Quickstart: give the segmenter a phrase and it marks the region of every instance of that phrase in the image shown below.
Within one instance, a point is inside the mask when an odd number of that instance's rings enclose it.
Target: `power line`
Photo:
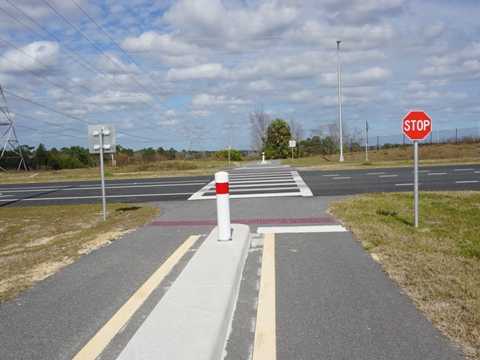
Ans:
[[[170,97],[177,103],[198,118],[197,114],[187,107],[175,97],[164,87],[155,79],[151,75],[145,71],[145,69],[141,66],[120,47],[117,42],[114,41],[93,19],[73,0],[72,1],[93,24],[109,39],[119,48],[121,52],[131,60],[134,65],[135,65],[156,84]],[[167,104],[156,97],[154,97],[158,100],[167,108],[174,111],[178,116],[188,123],[190,123],[189,121],[179,114],[172,108]],[[203,135],[204,128],[203,128],[200,136]],[[213,136],[212,138],[216,140]],[[43,1],[46,2],[46,0]]]
[[[57,73],[61,76],[81,87],[92,94],[97,95],[92,90],[88,89],[77,82],[69,78],[27,54],[23,51],[12,44],[2,39],[4,42],[20,51],[25,55],[42,64],[48,69]],[[99,77],[103,80],[120,86],[124,92],[129,94],[129,96],[138,102],[150,106],[142,101],[138,101],[139,99],[125,89],[123,89],[119,84],[114,81],[109,79],[107,75],[102,72],[97,68],[80,56],[79,57],[98,71],[105,76]],[[58,84],[56,84],[44,77],[33,72],[29,69],[22,67],[25,70],[29,71],[34,74],[72,94],[79,97],[93,105],[100,107],[106,111],[113,112],[89,100],[89,99],[76,94]],[[26,14],[20,9],[8,0],[7,0],[10,4],[54,38],[62,44],[63,42]],[[125,109],[114,103],[106,100],[112,105],[131,115],[155,126],[156,125],[132,112]],[[46,41],[46,39],[9,13],[2,9],[1,10],[12,18]],[[133,122],[154,131],[159,131],[158,128],[147,126],[132,119],[119,116],[125,119]],[[59,48],[59,50],[84,68],[97,76],[97,74],[93,73],[91,69],[86,67]],[[66,47],[71,51],[78,56],[78,54],[72,48]],[[22,66],[7,58],[6,59],[21,67]],[[176,138],[176,136],[174,135],[169,138]],[[159,111],[153,108],[151,108],[157,112]]]

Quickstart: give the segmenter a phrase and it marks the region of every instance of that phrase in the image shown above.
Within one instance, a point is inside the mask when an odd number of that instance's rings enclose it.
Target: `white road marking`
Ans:
[[[202,185],[206,183],[204,182],[199,182],[195,183],[190,183],[186,184],[182,183],[177,184],[173,183],[167,184],[161,184],[131,185],[125,186],[127,185],[116,185],[114,186],[110,185],[106,185],[106,189],[121,189],[140,188],[163,187],[170,187],[197,185]],[[91,185],[87,187],[87,186],[79,188],[72,188],[60,189],[63,191],[77,191],[92,190],[99,189],[102,187],[99,185]]]
[[[303,180],[297,171],[292,171],[292,175],[295,182],[300,190],[301,195],[304,197],[308,197],[313,196],[313,194],[309,188]]]
[[[445,175],[448,173],[430,173],[427,175],[432,176]]]
[[[474,180],[470,181],[457,181],[454,183],[459,184],[464,184],[473,183],[477,183],[480,181]]]
[[[101,196],[93,196],[63,197],[39,198],[41,197],[33,198],[19,199],[19,201],[40,201],[63,200],[68,200],[91,199],[100,199],[103,197]],[[190,195],[191,192],[187,193],[164,193],[146,194],[124,195],[107,195],[106,198],[117,198],[140,197],[154,197],[163,196]]]
[[[258,227],[257,233],[261,234],[276,233],[320,233],[343,232],[347,232],[348,230],[342,226],[338,225],[320,225],[318,226],[296,226],[274,227]]]
[[[196,192],[192,195],[190,197],[188,200],[197,200],[206,198],[210,198],[202,196],[212,188],[215,188],[215,180],[212,180],[212,181]]]
[[[234,174],[229,177],[229,186],[230,190],[229,198],[256,198],[279,197],[301,196],[305,197],[314,195],[305,183],[297,171],[289,171],[274,174],[268,173],[264,174],[260,173],[254,174]],[[201,189],[192,195],[188,200],[210,200],[216,198],[215,189],[215,181],[211,181]],[[252,194],[238,194],[241,192],[257,192]],[[281,192],[279,191],[300,190],[297,192]],[[258,193],[262,191],[269,191],[265,193]]]

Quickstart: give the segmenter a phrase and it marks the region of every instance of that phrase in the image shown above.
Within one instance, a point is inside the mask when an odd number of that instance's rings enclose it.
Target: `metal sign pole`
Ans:
[[[366,160],[368,163],[368,133],[369,129],[368,122],[367,120],[365,124],[366,136],[366,145],[365,149],[366,153]]]
[[[106,219],[106,203],[105,188],[104,167],[104,140],[103,142],[104,134],[104,127],[101,127],[101,130],[99,135],[100,137],[100,154],[101,174],[102,195],[103,209],[103,217],[105,221]]]
[[[418,228],[418,186],[419,188],[418,179],[418,142],[416,139],[414,142],[414,216],[415,228]]]

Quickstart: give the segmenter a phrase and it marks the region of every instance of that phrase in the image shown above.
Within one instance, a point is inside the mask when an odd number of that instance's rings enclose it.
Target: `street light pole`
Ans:
[[[340,42],[342,41],[337,41],[337,56],[338,78],[338,96],[339,118],[339,124],[340,146],[340,162],[344,162],[343,149],[343,138],[342,119],[341,98],[341,82],[340,61]]]

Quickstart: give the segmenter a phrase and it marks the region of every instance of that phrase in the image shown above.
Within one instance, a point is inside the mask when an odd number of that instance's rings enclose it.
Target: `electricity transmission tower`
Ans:
[[[25,161],[22,154],[21,150],[11,118],[8,109],[1,85],[0,86],[0,93],[1,97],[0,102],[0,146],[2,146],[0,156],[0,170],[7,171],[7,170],[1,167],[2,161],[4,159],[19,159],[19,164],[17,170],[23,167],[25,171],[27,170]],[[4,127],[7,130],[3,131]]]

